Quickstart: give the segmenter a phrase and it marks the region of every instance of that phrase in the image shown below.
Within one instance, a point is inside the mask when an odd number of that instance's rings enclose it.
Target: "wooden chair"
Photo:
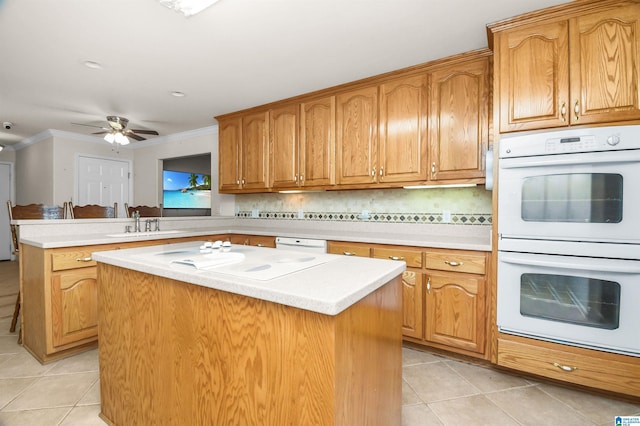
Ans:
[[[66,219],[67,206],[65,202],[63,207],[57,206],[46,206],[42,204],[17,205],[12,206],[11,201],[7,201],[10,222],[14,220],[35,219]],[[19,245],[18,230],[16,225],[10,223],[11,236],[14,249],[13,252],[15,255],[19,255]],[[16,327],[21,305],[20,302],[20,291],[18,294],[10,327],[10,332],[15,332]],[[21,336],[18,337],[18,344],[22,341]]]
[[[138,210],[140,217],[162,217],[162,207],[152,207],[144,205],[136,206],[128,206],[128,203],[125,203],[125,211],[128,218],[132,217],[133,213]]]
[[[97,218],[117,218],[117,203],[114,203],[113,207],[109,206],[101,206],[93,204],[86,205],[82,206],[75,206],[71,203],[69,203],[70,209],[69,209],[72,219]]]

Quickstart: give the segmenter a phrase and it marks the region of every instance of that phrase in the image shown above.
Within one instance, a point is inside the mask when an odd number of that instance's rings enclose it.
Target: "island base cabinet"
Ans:
[[[394,279],[336,316],[331,316],[99,263],[98,267],[99,333],[99,351],[102,418],[113,425],[171,424],[252,425],[399,425],[401,421],[402,314],[400,276]]]

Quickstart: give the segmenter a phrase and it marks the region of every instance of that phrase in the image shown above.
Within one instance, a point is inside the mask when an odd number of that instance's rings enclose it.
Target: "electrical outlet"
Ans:
[[[451,222],[451,212],[448,210],[443,210],[442,215],[442,220],[444,223],[448,223]]]

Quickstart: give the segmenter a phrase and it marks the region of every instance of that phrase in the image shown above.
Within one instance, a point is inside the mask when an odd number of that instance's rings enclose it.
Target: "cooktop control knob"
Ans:
[[[613,146],[615,146],[620,143],[620,137],[617,135],[612,135],[608,137],[606,141],[608,145]]]

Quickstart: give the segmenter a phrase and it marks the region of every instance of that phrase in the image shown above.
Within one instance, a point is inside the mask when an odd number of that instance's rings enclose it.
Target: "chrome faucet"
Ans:
[[[134,228],[134,232],[141,232],[140,223],[140,213],[137,211],[135,211],[132,216],[134,218],[135,224]]]
[[[145,222],[145,232],[149,232],[152,231],[151,226],[152,223],[155,223],[155,227],[154,231],[158,231],[160,230],[159,226],[159,222],[158,218],[153,218],[155,219],[146,219]]]

